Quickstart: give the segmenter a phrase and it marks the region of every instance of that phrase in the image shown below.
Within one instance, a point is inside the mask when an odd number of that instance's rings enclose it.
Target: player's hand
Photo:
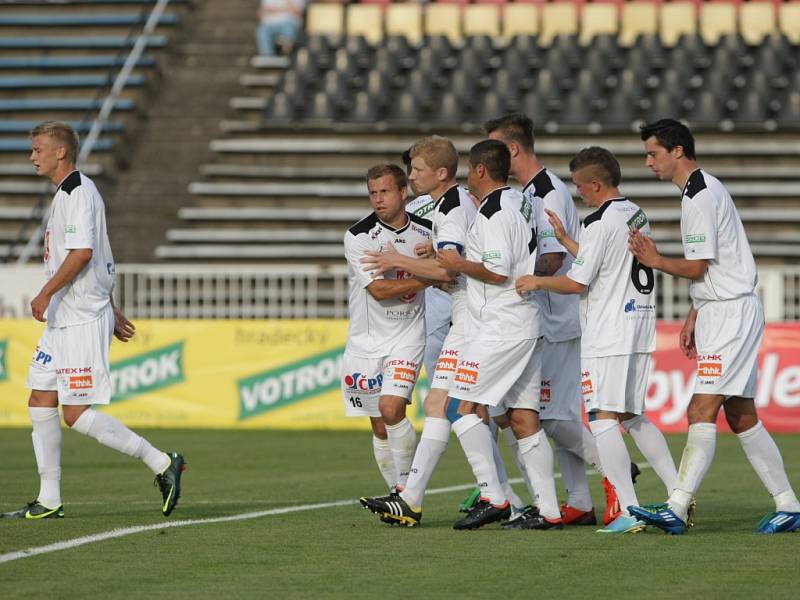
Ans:
[[[420,258],[434,258],[434,254],[433,245],[431,241],[420,243],[414,247],[416,256]]]
[[[681,351],[691,360],[696,359],[697,355],[694,332],[695,328],[695,319],[691,318],[688,317],[682,328],[679,337],[679,343]]]
[[[454,272],[460,272],[460,268],[462,261],[460,253],[452,249],[442,249],[437,254],[437,260],[444,269]]]
[[[520,296],[524,296],[529,293],[540,289],[539,278],[533,275],[526,275],[517,279],[515,283],[515,289]]]
[[[553,228],[554,234],[556,238],[559,242],[566,238],[567,236],[565,228],[558,215],[553,211],[546,208],[544,209],[548,216],[548,220]]]
[[[629,248],[641,265],[650,267],[654,267],[660,257],[657,247],[653,239],[643,234],[637,230],[633,230],[629,232]]]
[[[129,321],[119,309],[115,306],[113,308],[115,320],[114,329],[114,335],[120,342],[127,342],[132,338],[135,333],[135,327],[132,322]]]
[[[30,303],[32,316],[38,321],[42,322],[46,322],[44,314],[48,307],[51,299],[51,296],[41,291]]]
[[[390,270],[397,268],[397,258],[401,256],[396,250],[393,244],[389,243],[382,251],[365,251],[365,257],[360,260],[364,266],[363,270],[374,276],[382,274]]]

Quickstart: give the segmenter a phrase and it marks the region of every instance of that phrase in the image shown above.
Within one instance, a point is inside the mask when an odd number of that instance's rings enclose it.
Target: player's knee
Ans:
[[[57,392],[53,391],[31,390],[28,402],[28,407],[39,407],[50,408],[58,406]]]
[[[63,416],[65,424],[69,427],[72,428],[83,412],[89,408],[88,406],[79,406],[63,405]]]
[[[405,406],[394,403],[381,405],[380,410],[383,421],[388,425],[394,425],[405,419]]]

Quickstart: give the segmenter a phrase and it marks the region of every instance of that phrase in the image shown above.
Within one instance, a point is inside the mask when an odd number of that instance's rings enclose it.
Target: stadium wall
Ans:
[[[111,353],[113,398],[111,404],[103,409],[133,427],[248,429],[369,429],[366,419],[348,419],[343,416],[341,384],[361,387],[375,385],[361,373],[341,373],[341,359],[347,335],[346,319],[304,320],[197,320],[138,320],[136,335],[129,344],[113,343]],[[760,355],[760,375],[756,401],[763,421],[772,432],[800,432],[800,323],[769,324]],[[695,363],[683,357],[677,345],[680,323],[662,321],[658,326],[658,344],[646,399],[650,417],[663,431],[685,431],[685,410],[691,395]],[[0,427],[29,427],[25,381],[32,354],[44,325],[33,320],[0,320]],[[411,418],[419,429],[422,424],[421,398],[428,387],[423,377],[417,387]]]

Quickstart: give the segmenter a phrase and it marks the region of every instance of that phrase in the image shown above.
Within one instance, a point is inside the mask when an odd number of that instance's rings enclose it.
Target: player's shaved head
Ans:
[[[508,179],[510,171],[511,159],[510,153],[506,144],[498,140],[488,139],[477,143],[470,149],[469,158],[470,165],[474,168],[479,165],[483,165],[488,173],[492,180],[505,183]]]
[[[368,182],[389,175],[393,177],[399,189],[407,187],[407,178],[406,174],[402,168],[395,164],[382,164],[380,165],[375,165],[368,170],[366,178]]]
[[[415,143],[410,150],[410,158],[421,157],[430,168],[434,170],[445,168],[447,171],[449,179],[455,179],[458,166],[458,155],[455,147],[451,140],[437,135],[433,135],[422,139]]]
[[[569,167],[571,172],[583,171],[587,178],[599,181],[608,187],[617,188],[621,181],[621,171],[619,163],[614,155],[606,149],[598,146],[583,148],[569,163]]]
[[[676,119],[662,119],[651,124],[646,124],[641,126],[640,131],[642,141],[647,141],[650,137],[654,137],[657,143],[668,151],[672,151],[675,147],[680,146],[683,148],[683,154],[690,160],[695,160],[695,143],[694,138],[689,128],[685,125],[677,120]]]
[[[66,152],[65,160],[74,166],[77,161],[79,145],[80,141],[77,132],[67,123],[55,121],[45,121],[36,126],[30,133],[30,137],[47,136],[56,142],[56,144],[65,148]]]
[[[514,142],[527,153],[533,154],[535,145],[534,133],[532,120],[524,114],[518,113],[513,113],[487,122],[483,125],[487,135],[491,134],[496,131],[505,143]]]

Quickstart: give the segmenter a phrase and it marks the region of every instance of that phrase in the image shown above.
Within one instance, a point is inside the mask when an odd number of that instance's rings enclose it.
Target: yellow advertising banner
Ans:
[[[101,409],[132,427],[195,428],[369,429],[368,419],[345,418],[341,389],[342,377],[358,378],[360,374],[342,374],[342,357],[347,335],[347,320],[272,320],[268,321],[176,320],[144,320],[136,322],[136,336],[127,344],[114,340],[111,349],[112,402]],[[44,325],[33,321],[0,320],[0,427],[29,427],[26,375]],[[420,395],[425,395],[426,382],[422,379],[417,386],[414,406],[409,415],[418,427],[422,424]]]

